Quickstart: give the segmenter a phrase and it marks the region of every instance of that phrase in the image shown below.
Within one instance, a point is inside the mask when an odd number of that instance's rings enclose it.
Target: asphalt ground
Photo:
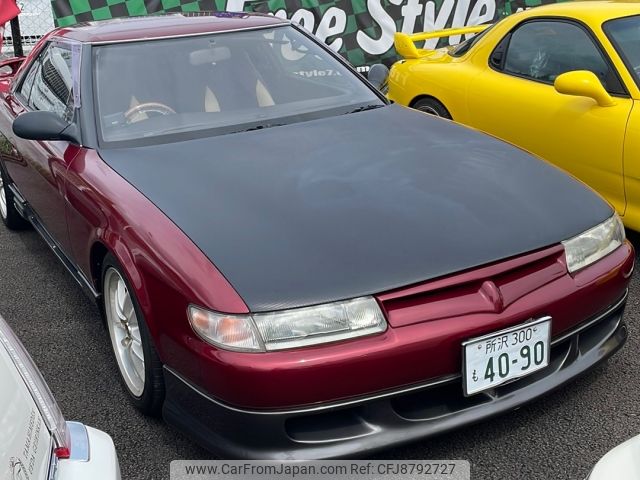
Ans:
[[[176,459],[213,459],[211,455],[161,421],[142,417],[130,404],[119,382],[117,368],[110,349],[108,334],[102,325],[97,309],[34,231],[11,233],[0,224],[0,312],[22,340],[41,370],[68,420],[76,420],[109,433],[115,442],[124,479],[164,479],[169,477],[169,462]],[[603,365],[569,385],[514,412],[450,433],[407,446],[390,449],[378,455],[375,459],[466,459],[471,462],[473,479],[569,479],[582,480],[600,457],[613,447],[640,432],[640,412],[637,405],[640,388],[640,281],[636,275],[632,283],[626,313],[630,337],[624,349]],[[630,238],[639,250],[640,235]]]

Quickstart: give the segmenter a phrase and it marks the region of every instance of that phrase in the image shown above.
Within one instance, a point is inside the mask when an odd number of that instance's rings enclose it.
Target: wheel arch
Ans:
[[[89,264],[91,277],[91,281],[96,291],[100,293],[102,289],[102,265],[105,258],[110,252],[106,246],[101,240],[96,240],[91,247],[90,252]]]
[[[101,238],[94,240],[90,250],[89,259],[89,263],[93,285],[100,296],[99,299],[100,309],[102,312],[102,271],[105,258],[110,254],[114,257],[121,269],[123,274],[131,287],[134,291],[137,301],[141,309],[148,327],[152,334],[156,334],[156,325],[154,325],[150,299],[144,280],[144,276],[136,264],[134,257],[126,245],[125,242],[114,234],[108,235],[108,234]]]
[[[449,110],[446,106],[440,99],[435,96],[427,94],[421,94],[414,97],[409,104],[409,105],[412,109],[418,101],[425,99],[429,99],[434,100],[446,107],[448,112]]]
[[[455,119],[449,107],[437,97],[432,95],[422,94],[415,97],[409,104],[410,108],[416,109],[416,105],[423,100],[431,100],[436,103],[440,105],[444,111],[443,114],[437,114],[437,116],[446,118],[451,120]]]

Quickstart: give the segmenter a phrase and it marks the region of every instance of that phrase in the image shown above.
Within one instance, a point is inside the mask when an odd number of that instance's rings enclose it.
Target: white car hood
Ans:
[[[52,451],[52,439],[38,408],[23,380],[5,349],[0,345],[0,405],[0,478],[9,480],[46,479],[50,463]]]

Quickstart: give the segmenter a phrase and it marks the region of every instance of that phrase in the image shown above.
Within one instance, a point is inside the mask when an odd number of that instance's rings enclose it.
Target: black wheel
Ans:
[[[443,104],[437,100],[433,98],[424,98],[419,100],[413,104],[413,108],[432,115],[452,120],[452,116]]]
[[[109,332],[112,347],[120,373],[120,377],[133,404],[145,415],[160,416],[165,393],[162,364],[153,345],[151,337],[133,290],[116,259],[109,253],[103,262],[102,271],[102,283],[103,305],[106,324]]]
[[[1,164],[0,165],[0,217],[5,225],[11,230],[22,230],[28,227],[29,223],[24,219],[15,207],[13,194],[9,186],[10,181]]]

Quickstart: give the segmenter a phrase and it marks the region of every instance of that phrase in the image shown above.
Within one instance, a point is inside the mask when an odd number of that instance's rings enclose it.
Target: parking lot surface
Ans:
[[[117,449],[124,479],[165,479],[169,477],[169,462],[178,459],[205,459],[214,457],[161,421],[143,417],[130,405],[118,378],[117,368],[110,349],[108,334],[100,319],[97,307],[89,300],[41,239],[32,231],[11,234],[0,224],[0,312],[22,340],[41,370],[68,420],[76,420],[108,432],[113,438]],[[638,405],[640,390],[640,286],[637,276],[632,282],[626,314],[630,337],[625,348],[605,364],[570,385],[516,411],[470,427],[407,446],[390,449],[377,455],[376,459],[466,459],[471,462],[473,479],[584,479],[595,462],[611,448],[640,432],[640,412]],[[640,236],[630,237],[638,250],[640,246]]]

